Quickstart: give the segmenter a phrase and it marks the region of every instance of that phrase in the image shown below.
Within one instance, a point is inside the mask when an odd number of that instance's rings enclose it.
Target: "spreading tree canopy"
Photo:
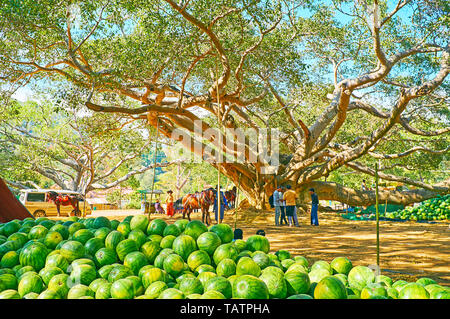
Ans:
[[[448,36],[449,3],[443,0],[322,0],[179,0],[138,1],[134,0],[24,1],[3,1],[0,7],[0,77],[3,89],[13,91],[20,86],[33,85],[36,90],[59,85],[85,101],[86,108],[96,112],[128,115],[158,129],[166,138],[180,141],[184,147],[204,157],[211,144],[219,152],[235,155],[237,149],[242,149],[243,162],[210,163],[241,187],[252,203],[261,206],[278,183],[291,184],[302,196],[310,186],[315,188],[320,198],[336,200],[353,205],[368,205],[376,201],[374,192],[351,188],[327,179],[343,168],[373,177],[375,162],[381,162],[380,178],[409,185],[411,190],[380,192],[381,201],[406,204],[449,192],[450,180],[442,173],[439,180],[416,171],[418,166],[441,171],[449,149],[448,75],[450,68]],[[252,140],[235,138],[226,143],[216,136],[202,134],[212,128],[226,131],[249,128],[259,132],[266,128],[277,128],[280,133],[279,157],[281,163],[275,172],[267,173],[267,163],[261,160],[252,161]],[[189,133],[190,138],[182,137],[180,131]],[[265,151],[274,152],[269,146]]]

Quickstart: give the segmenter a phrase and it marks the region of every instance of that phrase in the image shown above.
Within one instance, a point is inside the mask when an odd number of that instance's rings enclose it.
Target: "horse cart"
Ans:
[[[19,200],[28,210],[34,217],[48,217],[55,216],[59,217],[68,216],[85,216],[91,214],[91,210],[84,197],[81,193],[67,190],[37,189],[21,189]]]

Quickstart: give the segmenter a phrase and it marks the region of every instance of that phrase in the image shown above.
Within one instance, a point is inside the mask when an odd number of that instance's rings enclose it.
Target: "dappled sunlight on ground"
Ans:
[[[271,244],[271,252],[284,248],[294,255],[302,255],[312,262],[321,259],[329,262],[337,256],[346,256],[356,265],[376,265],[376,221],[353,221],[341,218],[337,213],[319,213],[319,227],[311,226],[309,215],[303,214],[299,216],[300,227],[274,226],[274,213],[269,211],[260,211],[249,209],[244,211],[238,211],[237,222],[234,211],[227,211],[225,215],[225,222],[234,228],[235,221],[237,226],[243,230],[245,239],[254,234],[259,229],[264,229]],[[411,222],[394,222],[380,221],[380,265],[382,269],[382,273],[396,279],[412,280],[419,277],[430,277],[443,284],[450,285],[450,229],[448,223],[430,224]],[[114,219],[122,220],[128,215],[141,214],[139,210],[133,211],[93,211],[92,218],[101,215]],[[157,214],[150,218],[164,218],[169,223],[183,217],[177,214],[171,218],[165,215]],[[201,220],[201,213],[192,213],[191,219]],[[213,219],[215,214],[210,214]]]

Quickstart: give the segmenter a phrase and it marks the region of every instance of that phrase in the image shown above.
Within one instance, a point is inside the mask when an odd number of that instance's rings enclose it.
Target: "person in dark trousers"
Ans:
[[[309,191],[311,198],[311,225],[317,226],[319,225],[318,216],[318,206],[319,202],[318,197],[313,188],[310,188]]]
[[[283,186],[281,187],[281,191],[280,206],[280,210],[281,214],[280,219],[280,225],[283,225],[283,221],[284,223],[284,224],[288,225],[288,222],[286,218],[286,203],[284,199],[283,201],[283,194],[286,190],[287,189]]]
[[[220,217],[220,223],[224,222],[223,221],[225,208],[227,205],[227,201],[224,195],[223,191],[220,191],[220,207],[218,210],[217,195],[216,196],[215,200],[214,198],[214,203],[213,210],[215,214],[215,219],[218,224],[219,222],[219,220],[218,220]],[[216,190],[216,195],[217,193],[217,188]],[[219,215],[218,213],[219,210]]]

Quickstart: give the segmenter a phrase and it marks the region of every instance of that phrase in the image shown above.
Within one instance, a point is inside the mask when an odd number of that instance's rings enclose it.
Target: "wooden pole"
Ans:
[[[157,118],[156,136],[155,143],[154,159],[153,176],[151,191],[150,198],[149,208],[148,215],[148,220],[152,219],[151,218],[151,207],[150,207],[152,203],[153,197],[154,186],[156,177],[156,163],[157,155],[159,128],[159,118]]]
[[[236,230],[237,222],[238,207],[239,193],[241,178],[242,174],[240,172],[238,182],[238,186],[236,190],[235,207],[235,217],[234,230]]]
[[[218,176],[217,181],[217,224],[220,224],[221,201],[220,190],[220,157],[217,163]],[[218,129],[218,133],[220,137],[221,132],[220,129],[221,124],[220,109],[220,100],[218,83],[217,81],[217,87],[216,85],[217,93],[217,109]],[[216,78],[218,82],[218,80],[218,64],[216,59]],[[217,150],[219,156],[220,148],[220,144]],[[219,143],[223,141],[218,137]]]
[[[379,209],[378,205],[379,201],[378,184],[378,163],[376,163],[375,166],[375,173],[376,193],[376,236],[377,264],[379,270],[380,264],[380,257],[379,228]]]

